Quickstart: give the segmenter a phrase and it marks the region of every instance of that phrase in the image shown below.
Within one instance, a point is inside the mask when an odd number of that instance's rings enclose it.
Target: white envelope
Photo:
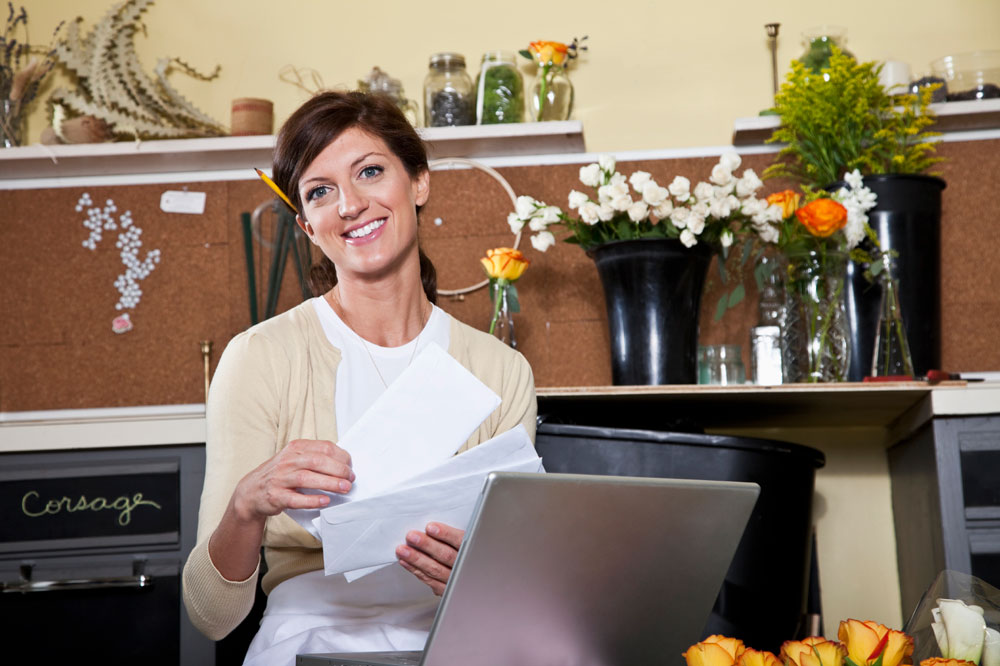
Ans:
[[[340,439],[338,445],[351,453],[356,480],[347,496],[325,492],[331,499],[331,507],[377,495],[429,470],[448,460],[501,402],[501,398],[439,346],[432,343],[420,352],[410,365]],[[318,510],[289,510],[285,512],[319,539],[320,534],[312,522],[318,518]],[[300,488],[301,492],[318,494],[323,491]]]

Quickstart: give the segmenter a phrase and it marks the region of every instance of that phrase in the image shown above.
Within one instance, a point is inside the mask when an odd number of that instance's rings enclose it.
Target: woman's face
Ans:
[[[418,255],[416,206],[425,204],[429,193],[429,173],[425,171],[412,179],[402,162],[380,139],[356,127],[345,131],[326,147],[304,171],[298,185],[302,209],[298,222],[336,266],[339,280],[380,278],[397,270],[409,259],[416,260]]]

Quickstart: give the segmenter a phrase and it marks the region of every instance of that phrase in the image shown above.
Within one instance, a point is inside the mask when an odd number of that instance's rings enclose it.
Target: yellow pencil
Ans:
[[[288,197],[274,182],[274,181],[258,168],[255,168],[256,173],[297,215],[299,213]]]

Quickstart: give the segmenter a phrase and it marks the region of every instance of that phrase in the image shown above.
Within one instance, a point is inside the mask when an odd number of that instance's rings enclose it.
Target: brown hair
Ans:
[[[316,95],[302,105],[285,121],[277,137],[273,160],[274,181],[289,197],[298,210],[303,210],[298,188],[298,183],[304,171],[329,144],[348,129],[358,128],[382,140],[401,162],[412,179],[429,169],[425,145],[415,130],[392,100],[385,95],[354,92],[327,91]],[[310,282],[315,296],[330,290],[337,282],[336,269],[332,261],[324,255],[320,262],[313,266],[310,273]],[[421,280],[425,294],[432,303],[436,302],[436,272],[433,265],[421,249],[419,253]]]

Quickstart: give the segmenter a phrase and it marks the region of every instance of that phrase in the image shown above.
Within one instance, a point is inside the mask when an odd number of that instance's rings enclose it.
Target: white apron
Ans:
[[[352,652],[423,649],[439,600],[428,587],[398,565],[391,565],[348,584],[342,575],[325,576],[322,570],[306,573],[282,582],[269,594],[266,609],[259,629],[247,652],[244,666],[294,666],[296,654],[331,652]]]

